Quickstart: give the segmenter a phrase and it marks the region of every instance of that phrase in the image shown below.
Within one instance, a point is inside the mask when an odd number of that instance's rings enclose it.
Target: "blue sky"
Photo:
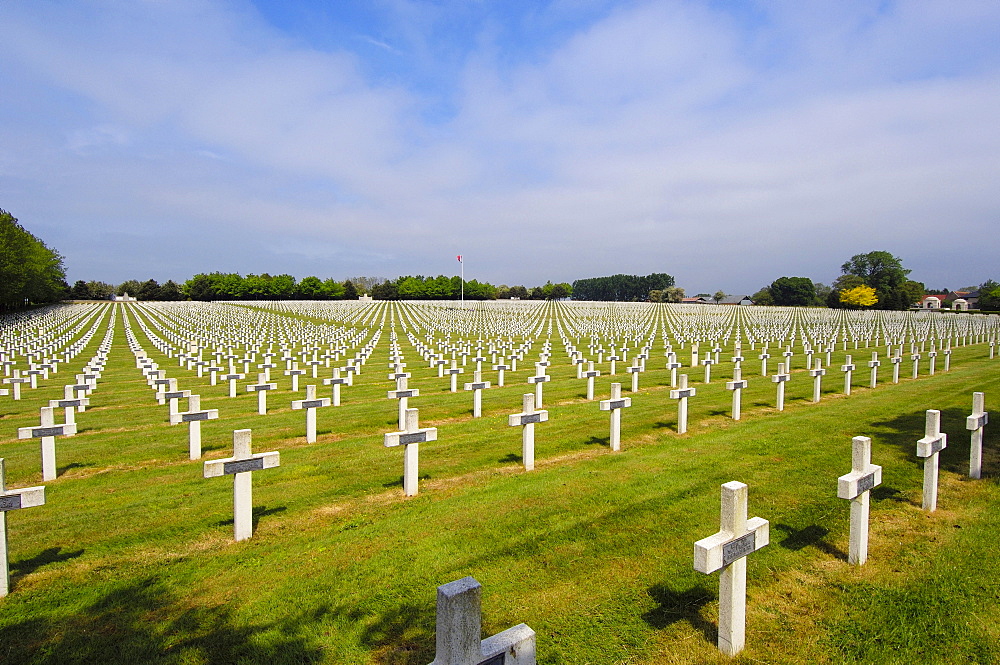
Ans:
[[[203,0],[0,2],[4,44],[0,52],[0,205],[66,257],[70,280],[181,279],[209,270],[329,277],[458,274],[455,254],[466,256],[466,278],[527,285],[617,273],[670,272],[688,292],[752,292],[780,276],[804,276],[829,284],[852,254],[889,250],[931,288],[957,288],[1000,277],[997,265],[1000,212],[1000,4],[994,0],[879,2],[672,2],[407,0],[211,2]]]

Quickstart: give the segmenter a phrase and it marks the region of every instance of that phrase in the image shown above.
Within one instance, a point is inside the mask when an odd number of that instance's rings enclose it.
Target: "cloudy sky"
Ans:
[[[688,292],[752,292],[781,276],[804,276],[829,284],[852,254],[889,250],[931,288],[957,288],[1000,277],[1000,3],[995,0],[830,1],[382,0],[6,0],[0,4],[0,205],[66,257],[70,280],[181,279],[212,270],[328,277],[458,274],[457,254],[464,254],[466,278],[527,285],[618,273],[670,272]]]

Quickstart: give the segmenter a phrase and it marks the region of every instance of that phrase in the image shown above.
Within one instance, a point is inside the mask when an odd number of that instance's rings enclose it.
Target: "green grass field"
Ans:
[[[219,408],[221,418],[202,425],[205,458],[229,457],[234,429],[253,428],[253,451],[280,450],[281,467],[253,473],[255,534],[248,542],[232,540],[232,482],[227,478],[202,479],[202,461],[188,461],[186,425],[170,426],[127,345],[121,307],[108,364],[74,437],[57,439],[59,478],[46,484],[46,506],[7,513],[12,593],[0,601],[0,663],[326,663],[424,665],[434,659],[435,588],[469,574],[483,584],[483,628],[489,635],[524,621],[537,632],[539,663],[1000,663],[1000,578],[993,569],[1000,530],[1000,462],[994,425],[986,426],[983,480],[967,479],[972,391],[986,392],[987,409],[1000,393],[1000,358],[991,361],[987,344],[955,347],[949,372],[928,376],[925,360],[915,381],[905,358],[898,386],[884,361],[877,389],[867,388],[869,349],[849,350],[857,364],[851,397],[842,395],[844,349],[834,351],[821,403],[811,404],[812,382],[797,349],[783,413],[774,409],[775,389],[745,342],[743,420],[729,419],[732,345],[706,387],[701,368],[684,368],[698,394],[690,400],[689,433],[676,434],[677,409],[658,339],[636,394],[621,362],[613,380],[604,362],[592,402],[553,331],[551,380],[543,390],[550,421],[536,427],[536,471],[522,471],[520,428],[507,427],[507,415],[519,411],[545,332],[503,387],[486,390],[481,419],[471,418],[472,394],[450,388],[399,334],[422,426],[438,427],[438,441],[420,445],[420,495],[402,496],[402,449],[382,447],[382,434],[396,429],[397,402],[387,398],[390,321],[385,321],[379,344],[338,407],[319,410],[319,442],[306,444],[304,412],[291,410],[290,381],[279,374],[266,417],[257,415],[257,398],[241,387],[237,398],[156,350],[137,325],[155,317],[133,308],[127,316],[141,345],[180,386],[201,395],[202,408]],[[725,658],[716,651],[717,577],[692,570],[693,542],[719,529],[719,485],[732,479],[749,484],[749,514],[770,520],[771,544],[748,558],[747,649],[736,659]],[[0,454],[6,459],[8,488],[41,484],[38,441],[17,440],[17,428],[38,424],[38,411],[97,350],[108,318],[84,352],[18,402],[0,396]],[[837,477],[850,471],[852,436],[873,438],[873,463],[883,465],[883,484],[873,491],[869,561],[863,568],[847,565],[849,503],[836,497]],[[938,511],[921,511],[922,463],[914,454],[928,408],[939,409],[950,446],[942,453]],[[614,379],[634,402],[622,415],[622,453],[608,451],[608,414],[597,409]],[[285,316],[292,326],[309,322],[308,316]],[[471,381],[471,365],[458,382]]]

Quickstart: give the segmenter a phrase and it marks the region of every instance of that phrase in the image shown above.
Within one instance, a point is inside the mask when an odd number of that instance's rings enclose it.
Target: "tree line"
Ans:
[[[573,298],[579,300],[606,301],[625,301],[632,302],[649,300],[651,292],[656,291],[662,293],[674,286],[674,278],[670,275],[663,273],[654,273],[644,276],[619,274],[602,277],[595,277],[576,280],[572,284],[572,290]]]
[[[923,283],[908,279],[911,270],[904,268],[901,259],[884,250],[855,255],[841,266],[841,275],[829,286],[801,277],[781,277],[751,296],[755,304],[789,306],[826,306],[832,308],[904,310],[920,302],[924,295],[932,293],[947,293],[947,291],[928,291]],[[1000,310],[1000,286],[989,279],[980,286],[979,310]]]
[[[0,310],[9,311],[31,305],[55,302],[65,298],[68,290],[62,256],[28,231],[7,211],[0,209]]]

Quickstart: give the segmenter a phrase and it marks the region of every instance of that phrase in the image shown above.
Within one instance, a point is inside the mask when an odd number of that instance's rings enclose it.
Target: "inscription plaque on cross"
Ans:
[[[621,398],[621,383],[611,383],[611,397],[607,400],[603,400],[599,402],[599,409],[603,411],[610,411],[610,449],[616,452],[620,450],[620,431],[621,409],[631,407],[632,403],[631,397]]]
[[[10,589],[6,516],[9,511],[40,506],[45,504],[45,486],[37,486],[10,490],[6,490],[5,467],[5,460],[0,457],[0,558],[3,564],[3,574],[0,578],[0,597],[8,595]]]
[[[252,518],[252,472],[280,466],[280,454],[276,451],[255,454],[251,452],[252,430],[245,429],[233,431],[234,456],[227,458],[204,462],[203,478],[207,478],[234,475],[234,537],[237,542],[251,538],[253,529]]]
[[[521,413],[510,415],[508,419],[509,426],[522,426],[522,459],[526,471],[534,470],[534,424],[548,421],[548,411],[536,409],[535,395],[527,392],[523,397],[523,409]]]
[[[981,477],[983,429],[988,422],[988,414],[985,410],[984,392],[973,392],[973,413],[966,418],[966,428],[971,431],[970,450],[970,468],[969,475],[973,480]]]
[[[523,623],[488,638],[481,640],[481,585],[472,577],[465,578],[437,587],[435,643],[435,660],[429,665],[536,665],[536,636],[534,631]]]
[[[404,468],[403,487],[405,496],[415,496],[418,491],[419,455],[419,443],[437,440],[437,428],[418,428],[418,409],[412,408],[406,410],[405,419],[405,427],[403,431],[384,434],[384,447],[404,446]]]
[[[939,458],[939,452],[947,447],[947,435],[940,431],[940,410],[927,410],[925,421],[925,436],[917,441],[917,457],[924,458],[924,478],[922,502],[922,508],[931,512],[936,510],[938,482]]]
[[[871,438],[862,436],[852,438],[852,471],[838,478],[837,497],[851,501],[850,522],[849,563],[855,565],[863,565],[867,559],[869,528],[870,490],[881,484],[883,467],[871,464]]]
[[[759,517],[747,519],[748,495],[748,485],[737,481],[722,484],[720,532],[694,543],[694,570],[707,574],[721,570],[720,577],[718,647],[723,653],[732,656],[740,652],[745,644],[746,576],[746,555],[769,545],[769,522]]]
[[[237,381],[244,379],[246,375],[242,373],[237,373],[231,372],[226,374],[220,375],[220,380],[228,381],[229,385],[229,398],[237,398]]]

